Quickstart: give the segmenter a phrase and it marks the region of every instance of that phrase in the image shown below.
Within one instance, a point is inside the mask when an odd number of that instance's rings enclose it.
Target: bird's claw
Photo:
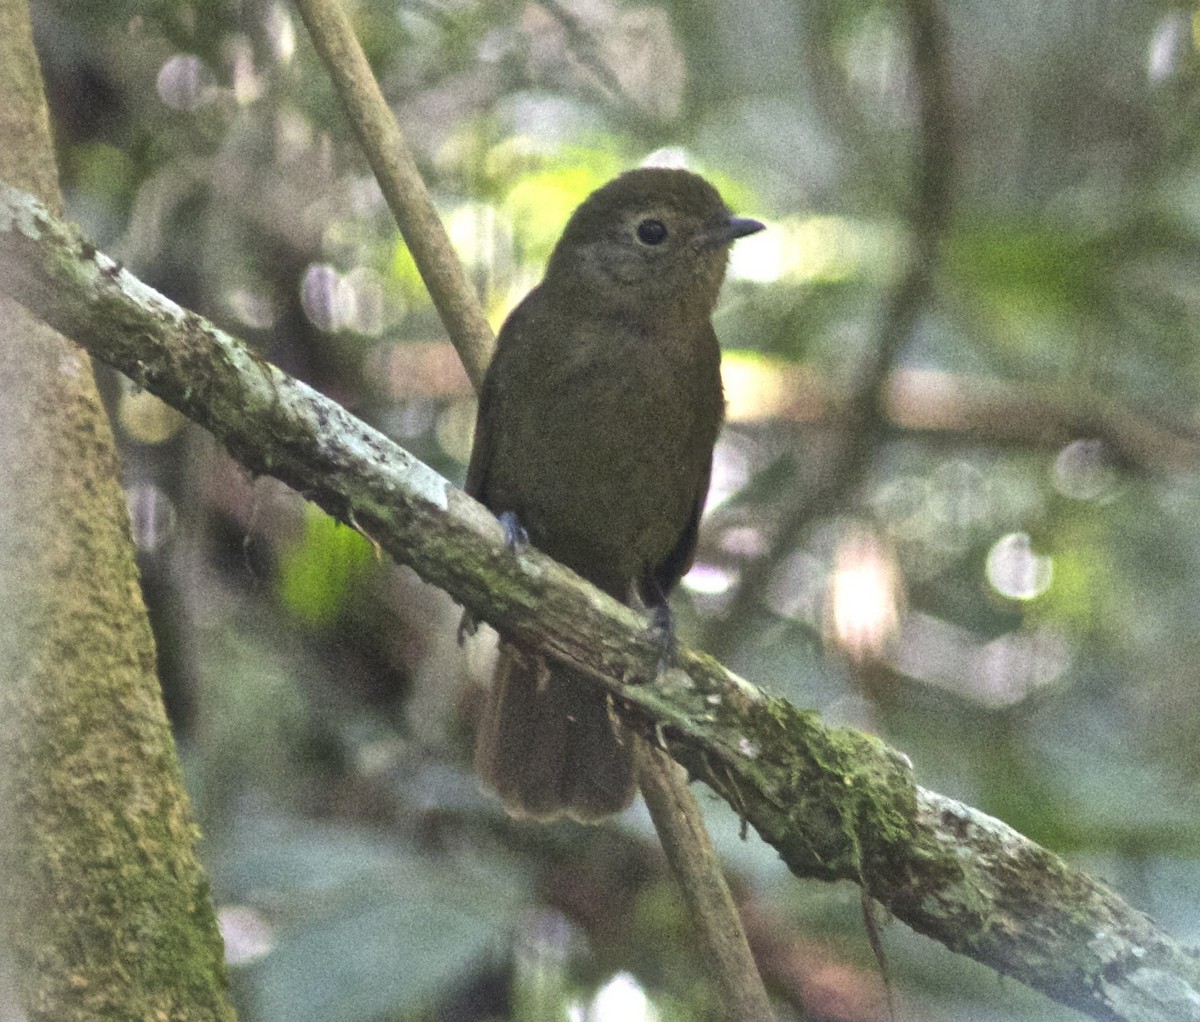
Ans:
[[[506,546],[515,552],[519,552],[525,549],[529,544],[529,538],[526,530],[519,520],[515,512],[505,511],[498,516],[498,520],[502,527]]]
[[[457,642],[460,647],[464,645],[467,638],[474,636],[478,630],[478,621],[469,610],[464,609],[457,630]]]
[[[668,603],[661,603],[653,607],[650,629],[659,641],[659,654],[656,667],[658,676],[676,665],[678,648],[673,616]]]

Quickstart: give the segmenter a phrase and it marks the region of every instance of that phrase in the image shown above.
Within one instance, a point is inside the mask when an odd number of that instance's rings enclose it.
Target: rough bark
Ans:
[[[248,469],[279,478],[377,543],[511,638],[585,671],[610,690],[627,721],[730,803],[798,876],[854,881],[914,929],[1097,1018],[1165,1022],[1200,1019],[1200,961],[1112,891],[995,819],[916,785],[906,759],[869,734],[825,727],[816,715],[772,698],[703,654],[682,650],[679,667],[654,683],[659,644],[644,620],[531,548],[516,555],[505,547],[500,526],[485,509],[412,456],[339,406],[252,354],[238,341],[147,288],[24,195],[0,189],[0,286],[94,353],[213,432]]]
[[[153,643],[141,597],[111,431],[97,396],[88,357],[8,297],[0,297],[0,740],[0,943],[25,1016],[38,1021],[232,1019],[219,937],[205,879],[195,855],[196,835],[156,680]],[[24,0],[0,1],[0,176],[37,191],[52,207],[60,204],[46,109]]]

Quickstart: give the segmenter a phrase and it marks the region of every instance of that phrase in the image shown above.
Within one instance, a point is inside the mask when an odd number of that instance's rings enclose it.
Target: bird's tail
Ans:
[[[605,694],[585,678],[556,664],[551,672],[543,660],[526,657],[510,647],[502,646],[486,711],[477,736],[476,767],[482,780],[497,791],[510,814],[546,820],[564,816],[583,822],[595,822],[628,806],[635,790],[629,743],[609,713]]]

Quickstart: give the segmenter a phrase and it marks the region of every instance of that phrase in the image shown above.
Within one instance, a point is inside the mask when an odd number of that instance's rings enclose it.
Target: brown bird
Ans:
[[[763,229],[762,223],[733,216],[715,189],[701,177],[683,170],[647,168],[627,172],[595,191],[575,210],[551,256],[544,278],[506,319],[482,388],[466,489],[501,518],[513,546],[527,540],[622,602],[640,596],[670,640],[669,593],[691,565],[724,405],[719,370],[720,352],[711,321],[733,240]],[[567,668],[547,665],[507,644],[501,654],[477,744],[476,768],[514,815],[594,821],[628,806],[635,789],[629,748],[613,722],[602,690]]]

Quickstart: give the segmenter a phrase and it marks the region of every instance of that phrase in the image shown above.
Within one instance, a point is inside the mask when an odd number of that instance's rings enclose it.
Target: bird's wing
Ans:
[[[464,489],[469,495],[487,504],[487,476],[494,447],[494,432],[498,402],[496,380],[497,374],[492,371],[499,354],[497,353],[483,383],[479,397],[473,444]]]
[[[504,378],[503,365],[519,347],[539,289],[535,287],[510,314],[499,332],[495,351],[480,391],[473,444],[464,487],[467,493],[488,505],[487,478],[495,448],[497,434],[503,427],[504,414],[502,389],[498,381]]]
[[[703,512],[711,477],[712,459],[710,454],[703,473],[688,520],[671,550],[663,560],[650,568],[640,582],[639,591],[644,603],[648,606],[658,606],[664,604],[671,591],[692,566],[697,543],[699,523]]]

